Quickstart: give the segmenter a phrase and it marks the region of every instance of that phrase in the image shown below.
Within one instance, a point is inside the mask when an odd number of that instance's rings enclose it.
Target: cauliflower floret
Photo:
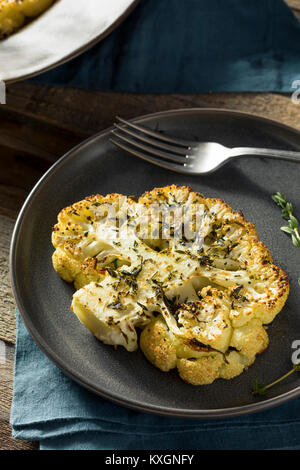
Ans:
[[[39,15],[51,5],[54,1],[55,0],[18,0],[18,3],[21,3],[22,10],[26,16],[31,18]]]
[[[58,217],[58,223],[54,226],[52,234],[52,242],[56,250],[53,255],[53,266],[63,279],[69,282],[74,282],[76,290],[92,281],[96,282],[102,279],[105,274],[107,268],[114,268],[124,265],[130,265],[136,257],[125,256],[118,241],[114,216],[121,224],[122,218],[128,212],[133,202],[131,199],[118,194],[112,194],[104,197],[100,195],[91,196],[62,210]]]
[[[162,317],[159,317],[147,326],[144,329],[141,334],[140,341],[140,346],[147,359],[157,367],[163,371],[168,371],[176,367],[177,359],[174,337],[168,328]]]
[[[241,327],[233,329],[233,333],[231,338],[230,345],[235,348],[239,351],[244,355],[250,358],[255,357],[255,355],[263,352],[267,348],[269,341],[267,333],[260,320],[254,319]]]
[[[226,361],[223,361],[222,365],[219,371],[219,377],[227,380],[237,376],[241,374],[245,368],[252,364],[255,359],[254,355],[253,358],[249,358],[236,351],[232,350],[226,356]]]
[[[71,307],[72,311],[76,314],[80,321],[100,340],[106,344],[117,345],[121,345],[129,351],[134,351],[138,348],[136,327],[143,327],[148,324],[151,318],[146,306],[143,308],[142,303],[137,301],[134,294],[128,294],[128,286],[125,280],[116,279],[107,274],[101,283],[91,283],[77,291],[74,295]],[[147,300],[141,295],[140,300],[147,303]]]
[[[0,38],[4,37],[10,34],[17,29],[24,25],[25,17],[23,13],[20,9],[17,3],[13,0],[2,0],[0,3]]]
[[[193,385],[204,385],[209,384],[219,377],[219,371],[221,366],[223,362],[221,354],[215,354],[205,355],[204,354],[202,358],[198,359],[191,358],[187,359],[177,359],[177,365],[178,371],[180,376],[184,381]]]
[[[178,325],[177,329],[168,328],[166,321],[161,317],[152,321],[143,331],[141,335],[140,347],[149,361],[162,370],[168,370],[177,366],[181,378],[187,382],[196,385],[208,384],[217,378],[230,379],[238,375],[247,367],[254,362],[256,354],[263,352],[268,345],[268,335],[260,320],[255,319],[240,328],[232,328],[229,323],[228,314],[229,297],[224,292],[220,298],[217,289],[207,288],[201,292],[205,296],[202,301],[192,302],[187,305],[181,305],[176,314]]]
[[[11,34],[18,29],[23,26],[27,18],[32,18],[37,16],[49,7],[55,0],[0,0],[0,38],[5,37]]]
[[[137,200],[117,194],[91,196],[61,211],[53,231],[52,242],[56,249],[53,255],[53,266],[63,279],[74,284],[78,291],[73,295],[72,309],[84,325],[98,338],[107,344],[121,345],[131,352],[138,347],[138,328],[142,329],[140,346],[148,360],[164,372],[177,367],[182,379],[195,385],[208,384],[218,378],[230,379],[238,375],[255,361],[256,355],[264,351],[269,341],[264,325],[271,322],[283,307],[289,292],[289,284],[286,274],[274,264],[267,248],[260,242],[254,225],[247,222],[241,213],[233,210],[221,199],[205,199],[202,194],[194,192],[190,188],[172,185],[145,193]],[[149,220],[144,209],[156,216]],[[165,212],[171,212],[165,220]]]

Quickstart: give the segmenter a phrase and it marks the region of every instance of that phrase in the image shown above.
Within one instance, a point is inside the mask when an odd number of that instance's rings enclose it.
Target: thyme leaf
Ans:
[[[164,291],[163,288],[163,283],[154,279],[152,279],[152,281],[155,285],[155,288],[157,296],[161,297],[166,307],[173,316],[176,312],[177,308],[174,300],[173,299],[171,300],[166,296]]]
[[[273,201],[282,209],[282,217],[287,220],[288,225],[282,226],[281,230],[290,235],[292,240],[293,245],[300,248],[300,237],[298,229],[299,227],[299,222],[293,214],[293,207],[292,203],[288,202],[285,196],[280,192],[278,192],[272,196]]]
[[[293,214],[293,207],[292,203],[288,202],[285,196],[281,192],[277,192],[276,194],[272,195],[272,199],[282,210],[282,217],[288,221],[288,225],[281,227],[282,231],[290,235],[292,240],[293,245],[300,248],[300,236],[298,231],[299,223],[297,219]],[[276,384],[280,382],[296,371],[300,371],[300,363],[298,364],[294,364],[291,370],[290,370],[285,374],[278,378],[278,379],[267,385],[259,384],[256,378],[252,391],[253,395],[265,395],[268,389],[272,387]],[[298,281],[300,287],[300,278],[299,276]]]

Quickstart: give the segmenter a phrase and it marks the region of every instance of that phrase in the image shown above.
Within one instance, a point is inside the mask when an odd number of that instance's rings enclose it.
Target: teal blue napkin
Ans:
[[[140,4],[120,26],[101,42],[79,57],[32,80],[39,82],[107,90],[158,93],[186,93],[240,91],[271,91],[292,92],[292,82],[300,77],[300,24],[283,0],[140,0]]]
[[[158,416],[135,411],[113,403],[93,394],[71,380],[54,365],[41,351],[30,336],[17,313],[17,340],[15,364],[14,393],[11,415],[11,423],[14,437],[18,439],[39,440],[41,449],[74,450],[168,450],[185,449],[268,449],[291,448],[300,449],[300,399],[296,399],[279,407],[247,416],[217,420],[190,420]]]

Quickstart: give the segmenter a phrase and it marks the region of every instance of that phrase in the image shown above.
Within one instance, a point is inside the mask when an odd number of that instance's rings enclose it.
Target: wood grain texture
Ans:
[[[285,0],[286,2],[289,6],[291,8],[294,10],[300,10],[300,0]]]
[[[177,108],[204,107],[209,107],[235,109],[265,116],[298,127],[299,123],[299,106],[293,104],[289,97],[276,94],[263,93],[259,94],[252,93],[184,94],[177,95],[157,94],[109,93],[77,89],[67,89],[44,85],[39,86],[28,84],[16,84],[8,88],[6,111],[13,117],[16,126],[22,125],[19,135],[19,143],[24,142],[24,132],[29,137],[35,137],[35,122],[39,122],[39,133],[45,130],[49,132],[47,142],[47,157],[41,152],[40,157],[44,160],[55,158],[56,154],[65,147],[113,124],[116,114],[129,118],[144,114]],[[11,150],[18,150],[18,143],[15,138],[10,144]],[[56,137],[54,144],[52,140],[53,133]],[[21,124],[25,119],[26,127]],[[56,136],[59,130],[61,135]],[[39,141],[45,138],[40,136]]]
[[[8,258],[10,239],[16,217],[28,193],[36,182],[53,162],[72,147],[92,134],[112,125],[117,114],[127,118],[158,111],[179,108],[202,107],[227,108],[250,112],[275,119],[300,129],[300,105],[294,105],[289,97],[276,94],[253,94],[249,93],[237,94],[169,95],[153,95],[118,93],[106,93],[25,83],[8,86],[7,105],[0,107],[0,330],[0,339],[7,340],[6,353],[6,364],[0,364],[0,450],[9,449],[36,449],[38,444],[12,440],[9,424],[9,412],[11,404],[13,381],[13,362],[15,334],[15,306],[11,290],[8,269]]]
[[[13,344],[15,340],[15,304],[11,289],[10,283],[8,262],[9,252],[9,247],[12,230],[13,230],[14,222],[11,218],[0,215],[0,283],[1,287],[0,292],[0,340],[5,340]]]
[[[300,22],[300,0],[285,0],[288,5],[293,11],[295,15],[299,20]]]
[[[0,450],[29,450],[38,448],[38,443],[32,443],[25,441],[14,440],[11,436],[11,429],[9,423],[9,419],[12,396],[13,384],[14,351],[14,347],[11,345],[6,345],[5,350],[5,363],[0,362]]]
[[[0,451],[3,450],[37,450],[40,444],[31,442],[16,440],[11,437],[11,429],[9,423],[5,420],[0,419]]]

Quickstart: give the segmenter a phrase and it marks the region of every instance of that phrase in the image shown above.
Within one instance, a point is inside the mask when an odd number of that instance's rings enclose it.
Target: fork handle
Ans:
[[[230,157],[249,156],[254,156],[271,158],[275,158],[292,161],[296,161],[300,163],[300,152],[294,151],[279,150],[271,149],[258,148],[244,147],[240,147],[238,148],[234,148],[230,149]]]

